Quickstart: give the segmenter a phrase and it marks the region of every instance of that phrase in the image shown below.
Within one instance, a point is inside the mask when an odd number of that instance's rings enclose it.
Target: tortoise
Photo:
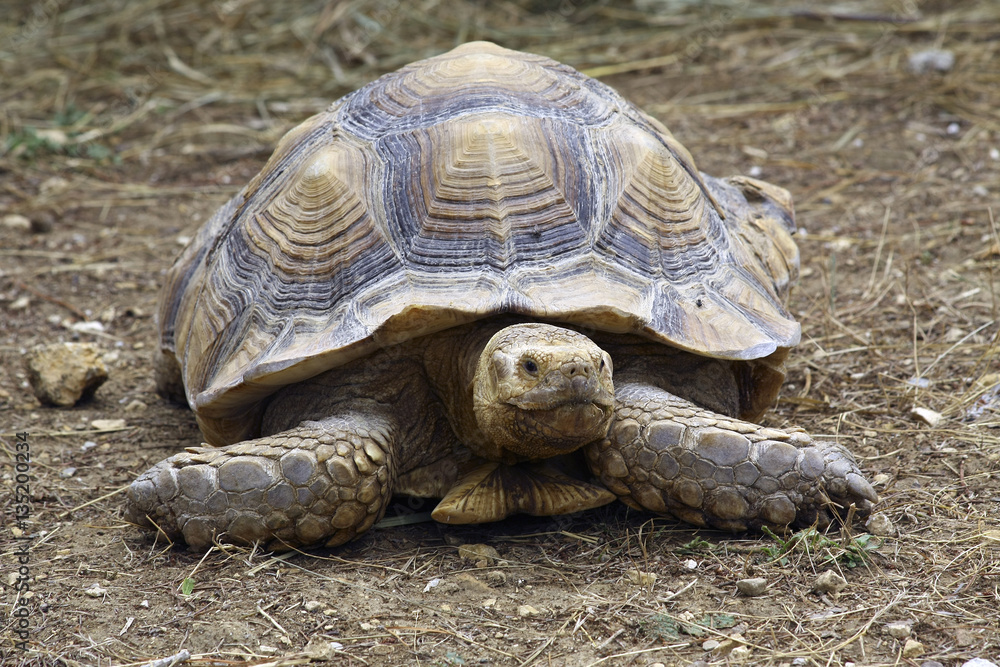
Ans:
[[[783,305],[799,268],[791,196],[780,187],[747,177],[715,178],[699,172],[687,150],[663,126],[607,86],[548,58],[475,41],[388,74],[345,97],[284,135],[264,169],[201,228],[166,275],[159,313],[158,390],[191,406],[207,444],[173,455],[137,477],[127,492],[127,517],[201,549],[216,540],[277,545],[343,544],[379,521],[394,493],[441,499],[431,516],[444,523],[493,522],[514,513],[550,515],[580,511],[619,499],[632,507],[727,531],[826,523],[852,504],[863,517],[878,499],[848,450],[797,430],[768,429],[755,423],[774,402],[801,328]]]

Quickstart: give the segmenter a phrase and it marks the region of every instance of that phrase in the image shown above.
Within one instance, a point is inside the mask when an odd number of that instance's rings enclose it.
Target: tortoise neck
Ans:
[[[474,389],[476,372],[481,355],[487,344],[495,333],[511,323],[510,321],[484,320],[426,337],[424,341],[424,367],[429,381],[444,406],[456,436],[476,454],[485,458],[499,461],[503,456],[502,449],[486,435],[477,423],[474,407]]]

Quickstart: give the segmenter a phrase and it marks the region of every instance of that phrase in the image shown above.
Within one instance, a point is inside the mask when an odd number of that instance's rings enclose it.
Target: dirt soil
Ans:
[[[972,658],[1000,661],[1000,366],[997,359],[1000,243],[1000,10],[995,3],[896,1],[844,3],[526,0],[499,3],[380,0],[345,2],[50,0],[30,4],[0,3],[0,481],[0,661],[4,665],[136,665],[189,650],[187,665],[633,665],[743,662],[764,665],[959,665]],[[549,55],[602,79],[667,124],[707,173],[757,175],[794,192],[803,270],[790,305],[805,332],[769,426],[799,426],[852,449],[880,492],[878,537],[861,523],[802,538],[710,532],[615,505],[573,516],[451,528],[427,521],[376,529],[345,547],[280,554],[225,545],[199,554],[154,538],[122,520],[123,489],[145,468],[200,438],[192,415],[155,395],[151,367],[158,289],[165,269],[197,226],[259,170],[281,133],[381,73],[475,38]],[[22,362],[28,348],[64,340],[97,343],[111,375],[91,400],[70,408],[45,407],[34,397]],[[28,433],[30,500],[16,503],[18,433]],[[840,592],[816,592],[817,577],[830,569],[847,580]],[[751,576],[767,580],[764,595],[748,598],[735,583]],[[389,514],[418,517],[430,508],[400,498]],[[463,544],[488,544],[498,556],[462,559]],[[928,49],[947,51],[918,72]]]

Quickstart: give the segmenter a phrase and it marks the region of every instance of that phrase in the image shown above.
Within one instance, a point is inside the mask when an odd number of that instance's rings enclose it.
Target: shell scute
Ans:
[[[631,332],[696,353],[732,359],[762,358],[796,344],[800,330],[781,305],[798,265],[788,193],[752,179],[719,180],[699,174],[690,155],[665,128],[603,84],[545,58],[475,42],[380,78],[289,132],[259,175],[204,226],[168,274],[161,311],[161,347],[180,360],[189,401],[208,435],[215,423],[220,440],[233,439],[232,425],[270,392],[386,346],[488,316],[508,313],[619,332]]]

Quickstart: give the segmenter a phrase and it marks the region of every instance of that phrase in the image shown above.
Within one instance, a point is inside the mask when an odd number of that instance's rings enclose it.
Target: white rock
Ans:
[[[312,600],[304,602],[304,609],[308,612],[314,612],[318,611],[323,608],[324,605],[318,601]]]
[[[84,593],[89,596],[94,598],[101,597],[107,594],[107,590],[101,587],[99,584],[95,583],[85,590]]]
[[[40,194],[47,196],[60,193],[68,189],[72,184],[65,178],[58,176],[54,176],[43,181],[39,187]]]
[[[913,658],[921,655],[924,651],[924,645],[920,642],[913,639],[907,639],[902,650],[902,658]]]
[[[517,607],[517,612],[520,617],[528,617],[540,615],[540,611],[536,608],[530,605],[521,605]]]
[[[954,66],[955,58],[954,54],[951,50],[933,49],[926,49],[910,54],[908,61],[908,67],[910,71],[920,74],[931,71],[939,71],[943,72],[951,70]]]
[[[69,139],[68,135],[64,131],[57,129],[40,129],[35,131],[35,136],[53,145],[60,147],[68,143]]]
[[[752,649],[747,646],[737,646],[730,651],[728,655],[730,662],[737,664],[748,661],[752,653]]]
[[[90,425],[91,429],[99,431],[114,431],[126,429],[127,425],[126,420],[118,418],[119,419],[96,419],[91,421]]]
[[[896,621],[886,624],[885,628],[887,633],[891,636],[897,639],[904,639],[910,636],[911,632],[911,623],[904,621]]]
[[[867,529],[870,533],[879,537],[891,537],[897,534],[896,528],[890,519],[883,513],[876,513],[869,518],[865,524]]]
[[[821,593],[831,593],[836,594],[846,587],[847,583],[845,579],[832,570],[826,570],[817,577],[814,584],[814,590]]]
[[[632,584],[642,586],[649,586],[654,584],[657,579],[657,575],[654,573],[641,571],[637,569],[626,571],[626,575]]]
[[[927,408],[919,407],[913,407],[910,412],[910,416],[920,421],[933,428],[937,426],[943,419],[943,415]]]
[[[72,406],[82,398],[91,396],[108,378],[107,369],[101,358],[100,348],[90,343],[60,343],[56,344],[35,346],[26,355],[26,366],[29,381],[36,397],[43,403],[65,407]]]
[[[22,295],[16,299],[7,306],[8,310],[14,311],[25,310],[30,306],[31,302],[30,298],[26,295]]]
[[[71,324],[69,328],[73,331],[80,333],[95,334],[99,334],[104,333],[105,329],[103,324],[99,321],[84,321]]]
[[[30,219],[22,215],[16,214],[8,214],[3,217],[0,223],[6,228],[12,231],[26,232],[31,230],[31,223]]]
[[[884,473],[879,473],[874,476],[872,480],[873,485],[877,487],[884,487],[892,480],[892,476],[888,474]]]
[[[994,663],[989,660],[981,658],[974,658],[964,663],[963,663],[962,667],[999,667]]]
[[[736,585],[738,590],[743,594],[749,597],[754,597],[762,595],[766,592],[767,582],[765,578],[750,578],[737,581]]]

